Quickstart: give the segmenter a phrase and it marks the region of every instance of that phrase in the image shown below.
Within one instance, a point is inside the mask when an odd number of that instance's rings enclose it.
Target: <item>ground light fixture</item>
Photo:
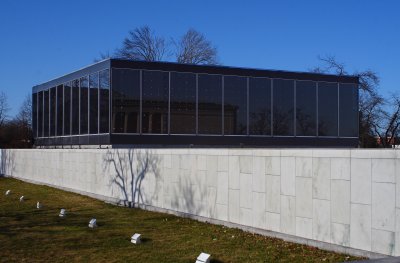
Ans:
[[[38,209],[42,208],[42,204],[38,201],[36,207]]]
[[[21,202],[25,201],[24,200],[24,196],[21,196],[19,200]]]
[[[5,193],[6,196],[10,194],[11,192],[11,190],[7,190]]]
[[[140,244],[141,242],[141,234],[135,233],[131,238],[131,243],[136,244]]]
[[[194,263],[210,263],[210,259],[211,255],[206,253],[204,253],[202,252],[197,258],[196,262]]]
[[[89,221],[89,226],[88,224],[89,228],[96,228],[97,226],[97,220],[94,218]]]
[[[65,209],[61,209],[59,215],[59,217],[65,217],[66,215],[66,210]]]

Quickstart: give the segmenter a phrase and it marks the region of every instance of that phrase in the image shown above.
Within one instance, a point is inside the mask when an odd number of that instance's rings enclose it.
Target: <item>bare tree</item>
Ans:
[[[359,131],[360,143],[362,147],[372,147],[376,146],[376,132],[374,127],[381,121],[381,111],[382,107],[385,103],[385,99],[379,95],[378,90],[380,79],[377,73],[369,69],[362,71],[358,71],[351,73],[347,71],[344,63],[338,62],[334,56],[327,56],[318,58],[323,64],[311,70],[311,71],[319,73],[329,73],[339,75],[349,75],[358,77],[360,82],[359,89]]]
[[[166,46],[165,39],[162,37],[156,36],[153,30],[152,30],[147,26],[142,26],[144,27],[137,28],[129,32],[129,36],[124,39],[122,48],[118,49],[116,52],[116,57],[121,58],[133,60],[150,61],[163,61],[166,51]]]
[[[8,117],[8,113],[10,109],[8,103],[7,97],[5,93],[4,92],[0,92],[0,129],[4,124],[5,122]]]
[[[25,126],[31,128],[32,126],[32,99],[30,95],[28,94],[25,98],[22,104],[16,117],[16,120]]]
[[[94,59],[94,63],[110,58],[112,58],[112,56],[108,50],[107,52],[103,52],[105,53],[101,52],[99,53],[99,57]]]
[[[203,34],[193,29],[189,29],[178,41],[173,41],[176,48],[175,55],[178,63],[191,64],[218,64],[217,59],[217,48],[208,40],[206,38]]]

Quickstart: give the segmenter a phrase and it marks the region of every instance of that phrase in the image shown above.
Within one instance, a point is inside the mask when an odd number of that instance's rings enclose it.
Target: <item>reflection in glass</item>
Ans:
[[[34,138],[37,137],[37,116],[38,112],[37,109],[38,105],[37,101],[38,99],[38,95],[37,93],[33,93],[32,96],[32,129]]]
[[[56,118],[57,126],[56,135],[58,136],[62,136],[63,134],[63,85],[59,85],[58,87],[57,85],[57,90],[56,94],[57,98],[56,108]]]
[[[64,129],[64,135],[70,135],[71,131],[70,130],[70,123],[71,117],[70,119],[71,113],[71,82],[67,82],[64,86]]]
[[[143,71],[142,98],[142,132],[145,133],[168,134],[168,114],[169,80],[169,75],[167,72],[155,71]]]
[[[99,129],[100,129],[99,133],[108,133],[109,131],[109,90],[110,86],[109,79],[109,69],[99,72],[99,85],[100,107],[100,125]]]
[[[86,76],[81,78],[80,79],[80,134],[87,134],[88,132],[88,83],[88,77]]]
[[[319,136],[337,136],[338,134],[338,87],[337,83],[333,83],[319,82],[318,85],[318,132]]]
[[[43,116],[44,112],[43,110],[44,96],[44,91],[40,91],[38,94],[38,137],[43,137]]]
[[[271,135],[271,80],[267,78],[249,78],[249,131],[250,135]]]
[[[220,75],[216,75],[198,74],[198,134],[211,134],[222,135],[222,78]]]
[[[80,118],[79,113],[80,105],[79,101],[80,93],[79,84],[79,80],[77,79],[72,81],[72,105],[71,114],[72,112],[71,119],[71,131],[73,135],[75,135],[79,134],[79,122]]]
[[[94,73],[89,76],[89,114],[90,112],[89,119],[90,124],[89,126],[89,130],[91,134],[97,134],[98,132],[98,102],[99,104],[98,97],[98,85],[99,79],[98,73]]]
[[[316,136],[316,128],[317,124],[316,117],[316,83],[311,81],[297,81],[296,84],[296,136]]]
[[[247,135],[247,80],[245,77],[231,76],[225,76],[224,79],[224,135]]]
[[[171,84],[170,107],[170,133],[175,134],[196,134],[196,75],[191,73],[183,73],[171,72]]]
[[[339,120],[340,123],[339,128],[340,136],[345,137],[358,137],[358,92],[357,85],[353,84],[340,84],[339,91],[339,115],[340,113]]]
[[[273,135],[282,136],[294,136],[294,80],[273,79]]]
[[[49,90],[45,90],[44,93],[44,125],[43,130],[44,128],[43,135],[44,137],[48,137],[49,135],[49,108],[50,110],[49,101]]]
[[[113,83],[112,89],[113,95],[112,94],[113,104],[113,133],[139,133],[140,96],[140,70],[120,69],[113,69],[112,79]],[[100,85],[104,86],[103,90],[107,91],[108,83],[104,82]],[[105,103],[104,99],[102,103]]]
[[[56,106],[56,87],[54,87],[50,89],[50,136],[55,136],[56,132],[56,115],[57,111]]]

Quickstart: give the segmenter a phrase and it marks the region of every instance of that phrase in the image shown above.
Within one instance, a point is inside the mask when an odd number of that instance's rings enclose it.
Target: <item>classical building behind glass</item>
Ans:
[[[157,62],[144,62],[113,59],[108,59],[40,85],[33,87],[33,127],[36,146],[59,146],[110,145],[114,147],[122,147],[131,145],[200,146],[278,146],[301,147],[355,147],[358,143],[358,77],[319,74],[213,66],[204,66]]]

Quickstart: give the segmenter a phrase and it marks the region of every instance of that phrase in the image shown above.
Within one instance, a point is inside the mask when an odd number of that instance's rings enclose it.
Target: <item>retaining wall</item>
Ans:
[[[134,202],[147,208],[185,214],[196,218],[243,228],[248,230],[329,249],[371,256],[375,253],[400,256],[400,150],[324,149],[92,149],[30,149],[26,150],[2,150],[0,172],[9,176],[63,188],[111,201],[116,201],[128,205]]]

